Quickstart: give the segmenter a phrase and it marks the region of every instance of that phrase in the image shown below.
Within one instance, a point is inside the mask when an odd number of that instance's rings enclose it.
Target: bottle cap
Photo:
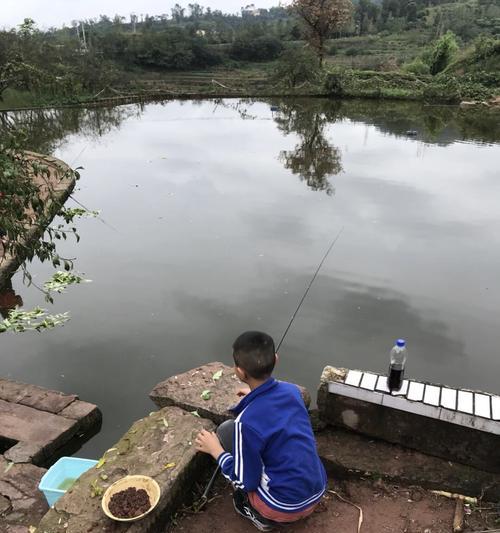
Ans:
[[[396,342],[397,346],[400,347],[405,347],[406,345],[406,341],[403,339],[398,339]]]

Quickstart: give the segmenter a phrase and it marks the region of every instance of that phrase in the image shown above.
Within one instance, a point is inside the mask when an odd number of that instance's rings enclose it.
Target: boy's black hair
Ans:
[[[236,366],[240,367],[250,376],[255,379],[263,379],[269,377],[272,373],[276,362],[275,353],[275,346],[273,338],[265,333],[257,331],[247,331],[240,335],[233,344],[233,356]]]

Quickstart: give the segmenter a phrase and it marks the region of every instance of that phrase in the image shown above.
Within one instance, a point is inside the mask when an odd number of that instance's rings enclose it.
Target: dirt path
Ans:
[[[408,489],[367,481],[351,481],[331,487],[342,496],[362,508],[364,517],[361,533],[448,533],[452,531],[455,502],[444,498],[440,498],[420,488]],[[217,497],[202,512],[195,514],[187,514],[177,520],[168,531],[198,533],[213,531],[220,533],[253,533],[257,530],[243,518],[236,514],[232,505],[231,491],[229,487],[222,487]],[[314,514],[302,523],[284,528],[287,533],[332,533],[357,533],[359,512],[356,508],[342,501],[329,492]]]

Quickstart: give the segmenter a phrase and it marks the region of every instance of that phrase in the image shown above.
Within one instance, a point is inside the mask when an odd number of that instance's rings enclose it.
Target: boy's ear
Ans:
[[[279,356],[278,353],[275,353],[275,364],[278,364],[279,360]]]
[[[241,381],[246,382],[247,376],[245,371],[241,368],[237,366],[235,366],[235,372],[237,376]]]

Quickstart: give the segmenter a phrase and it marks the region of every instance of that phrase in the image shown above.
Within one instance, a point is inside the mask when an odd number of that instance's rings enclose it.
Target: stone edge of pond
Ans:
[[[177,407],[165,407],[135,422],[123,437],[111,448],[107,450],[97,465],[81,476],[73,486],[42,519],[38,527],[37,532],[58,533],[92,533],[105,530],[131,533],[158,532],[169,520],[174,512],[194,494],[194,486],[197,481],[203,483],[211,463],[209,456],[197,453],[194,447],[194,440],[200,429],[214,430],[215,426],[211,421],[196,416]],[[155,509],[140,521],[120,524],[106,517],[101,507],[102,496],[110,485],[128,475],[146,475],[156,480],[161,489],[160,501]]]
[[[0,455],[0,516],[8,531],[23,533],[28,533],[30,526],[35,526],[49,509],[44,495],[38,490],[38,486],[47,469],[40,467],[51,463],[70,449],[79,448],[83,442],[95,434],[100,425],[102,416],[96,405],[79,400],[77,396],[11,380],[0,378],[0,440],[17,441],[15,445]],[[44,437],[35,442],[26,439],[26,435],[37,435],[37,429],[43,429]]]
[[[53,179],[50,184],[55,187],[54,192],[54,200],[49,199],[45,208],[47,226],[56,215],[58,211],[64,204],[71,194],[76,184],[76,179],[69,165],[60,159],[50,156],[29,151],[25,151],[28,156],[53,169]],[[4,286],[8,280],[18,269],[22,264],[26,257],[7,255],[0,258],[0,288]],[[43,234],[43,229],[33,225],[29,231],[29,240],[34,240],[38,238]]]
[[[485,392],[464,390],[405,378],[401,390],[390,393],[386,387],[386,376],[380,374],[327,366],[323,372],[317,398],[320,418],[327,424],[353,431],[366,436],[413,449],[428,455],[463,464],[479,470],[500,473],[500,422],[494,406],[500,405],[500,397]],[[467,412],[464,399],[470,399],[471,409]],[[450,404],[449,395],[456,398]]]
[[[197,492],[196,485],[203,486],[214,463],[206,455],[197,453],[193,446],[195,436],[203,428],[210,430],[215,428],[214,420],[218,423],[229,416],[226,400],[232,399],[240,385],[231,368],[216,361],[196,368],[163,381],[152,390],[151,397],[156,402],[171,402],[136,422],[114,446],[105,452],[98,465],[85,473],[42,519],[37,530],[38,533],[96,533],[103,530],[133,533],[156,533],[173,518],[181,506],[192,502]],[[381,479],[400,485],[456,491],[491,498],[499,493],[494,487],[500,487],[498,475],[451,462],[394,444],[385,442],[338,428],[322,421],[317,411],[312,411],[311,416],[316,435],[320,455],[333,481],[343,478],[358,478]],[[159,483],[162,493],[158,507],[143,519],[135,523],[118,524],[106,517],[101,508],[102,495],[111,484],[128,475],[148,475]],[[168,395],[161,400],[159,395],[166,387]]]
[[[191,412],[196,412],[201,416],[209,419],[218,424],[234,416],[227,410],[231,406],[237,404],[241,398],[237,394],[239,389],[244,388],[245,384],[240,381],[235,374],[233,368],[220,362],[211,362],[183,373],[171,377],[157,384],[150,393],[150,399],[160,408],[170,405],[174,405]],[[297,385],[305,403],[306,408],[310,408],[311,396],[305,387]]]
[[[38,466],[45,466],[52,463],[67,451],[77,449],[101,427],[102,414],[96,405],[80,400],[77,395],[64,393],[8,379],[0,378],[0,422],[4,416],[7,421],[8,435],[4,435],[3,424],[0,423],[0,439],[13,440],[17,443],[4,453],[5,459],[13,463],[31,463]],[[43,438],[29,439],[27,435],[33,435],[37,428],[43,429]]]

